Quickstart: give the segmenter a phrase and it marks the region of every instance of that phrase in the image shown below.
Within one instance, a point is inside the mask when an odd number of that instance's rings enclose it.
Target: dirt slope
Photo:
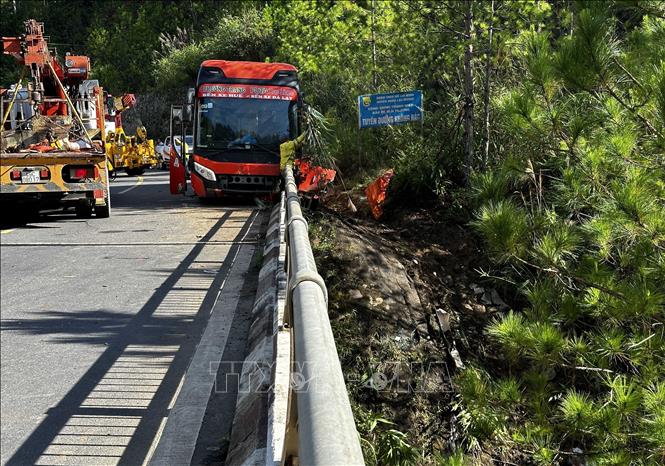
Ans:
[[[331,321],[361,435],[373,442],[392,442],[385,433],[393,427],[407,434],[405,441],[419,448],[430,463],[433,453],[452,450],[458,441],[454,409],[455,393],[451,378],[462,365],[471,362],[484,351],[481,330],[488,318],[504,306],[497,291],[483,288],[478,270],[484,267],[478,247],[472,234],[464,226],[450,224],[424,211],[396,215],[384,224],[369,218],[358,218],[326,208],[309,213],[310,233],[319,270],[329,288]],[[380,422],[377,428],[372,420],[377,418],[393,422],[396,426]]]

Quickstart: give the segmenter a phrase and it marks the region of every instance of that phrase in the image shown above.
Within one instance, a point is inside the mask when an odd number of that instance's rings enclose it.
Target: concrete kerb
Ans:
[[[290,332],[284,329],[284,308],[286,300],[286,279],[285,266],[286,254],[285,235],[286,203],[284,193],[281,202],[273,208],[266,236],[263,264],[259,274],[259,282],[253,308],[247,355],[244,362],[239,380],[239,390],[226,465],[281,465],[288,409],[291,349]]]

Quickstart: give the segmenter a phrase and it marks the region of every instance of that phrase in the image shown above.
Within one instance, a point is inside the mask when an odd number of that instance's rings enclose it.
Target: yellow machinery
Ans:
[[[159,162],[155,152],[153,139],[147,139],[147,132],[144,126],[138,126],[135,136],[128,136],[123,130],[121,115],[124,111],[134,106],[136,99],[133,94],[126,94],[121,97],[107,96],[107,105],[106,126],[102,136],[104,142],[109,170],[113,176],[123,169],[129,176],[141,175],[145,169],[155,167]]]
[[[114,174],[119,170],[124,169],[129,176],[141,175],[146,168],[150,168],[155,166],[159,163],[154,148],[154,141],[151,139],[147,139],[147,133],[145,127],[141,126],[136,130],[136,136],[127,136],[122,127],[118,128],[114,131],[110,131],[106,133],[105,142],[105,150],[110,169]]]

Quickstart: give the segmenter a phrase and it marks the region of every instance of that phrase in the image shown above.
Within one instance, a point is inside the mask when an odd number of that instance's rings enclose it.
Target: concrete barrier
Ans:
[[[364,461],[328,315],[328,298],[325,283],[318,273],[309,240],[307,220],[303,217],[291,166],[284,170],[285,188],[280,204],[273,209],[269,223],[249,339],[248,355],[243,364],[235,415],[226,465],[271,465],[289,464],[342,466],[363,465]]]

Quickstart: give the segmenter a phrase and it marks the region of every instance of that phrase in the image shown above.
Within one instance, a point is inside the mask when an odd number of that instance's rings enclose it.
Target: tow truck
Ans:
[[[155,167],[159,164],[153,140],[148,138],[146,129],[143,125],[138,127],[134,136],[126,135],[122,123],[122,113],[136,105],[136,97],[132,94],[127,94],[117,97],[107,94],[105,98],[106,105],[105,124],[102,135],[105,145],[111,176],[116,176],[119,171],[124,170],[128,176],[135,176],[143,174],[146,169]]]
[[[74,206],[79,217],[90,217],[94,211],[99,218],[109,217],[111,209],[108,169],[102,141],[99,136],[104,124],[103,90],[97,81],[87,79],[90,69],[90,59],[86,56],[66,55],[62,64],[55,50],[50,49],[44,35],[44,24],[31,19],[24,23],[25,33],[19,37],[2,37],[2,52],[14,57],[23,68],[21,80],[0,96],[0,113],[2,120],[0,127],[0,202],[12,206],[21,205],[24,209],[33,208],[38,210],[58,206]],[[29,74],[27,86],[22,85],[24,74]]]

